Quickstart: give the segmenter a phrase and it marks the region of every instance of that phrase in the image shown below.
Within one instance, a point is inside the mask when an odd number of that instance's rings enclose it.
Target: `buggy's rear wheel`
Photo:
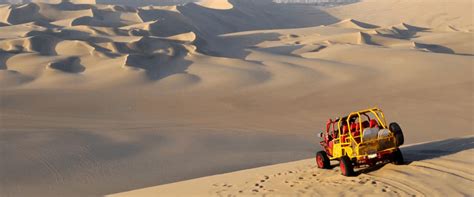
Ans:
[[[404,159],[401,151],[398,147],[394,153],[393,151],[393,164],[397,165],[401,165],[404,164]]]
[[[397,124],[399,123],[394,122],[392,123],[390,123],[389,128],[390,131],[393,132],[394,135],[396,140],[396,146],[400,146],[404,144],[404,136],[401,127]]]
[[[340,166],[341,174],[345,176],[354,176],[355,174],[352,163],[349,158],[348,156],[342,156],[340,160]]]
[[[325,169],[329,169],[330,167],[330,161],[328,157],[326,152],[324,151],[319,151],[318,153],[317,151],[316,157],[316,161],[318,168]]]

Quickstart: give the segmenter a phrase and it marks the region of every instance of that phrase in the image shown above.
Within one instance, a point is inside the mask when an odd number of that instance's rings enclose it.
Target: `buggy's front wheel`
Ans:
[[[345,176],[354,176],[355,174],[352,163],[350,160],[351,159],[347,156],[342,156],[340,160],[340,166],[341,174]]]
[[[317,151],[316,157],[316,161],[318,168],[325,169],[329,169],[330,167],[330,159],[328,157],[326,152],[324,151],[319,151],[318,153]]]

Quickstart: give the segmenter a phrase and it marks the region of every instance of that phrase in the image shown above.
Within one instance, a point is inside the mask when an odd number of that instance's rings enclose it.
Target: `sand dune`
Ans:
[[[372,24],[377,24],[381,26],[386,26],[405,23],[423,27],[440,28],[447,26],[451,26],[464,31],[472,30],[471,16],[469,14],[472,9],[472,2],[467,0],[456,1],[456,3],[440,0],[436,0],[428,2],[422,1],[401,1],[395,4],[392,0],[382,3],[374,3],[374,0],[367,0],[362,2],[334,8],[326,10],[331,14],[339,18],[350,18]],[[420,17],[420,9],[427,10],[426,14]]]
[[[364,108],[378,106],[384,109],[389,120],[399,122],[404,130],[407,144],[472,135],[473,44],[472,1],[462,0],[452,3],[439,0],[405,0],[365,1],[348,5],[326,8],[304,5],[277,4],[269,0],[207,1],[167,6],[132,7],[117,5],[95,4],[91,1],[45,2],[0,5],[0,142],[2,153],[7,159],[0,162],[0,196],[99,196],[144,188],[206,176],[309,158],[318,150],[316,133],[323,128],[327,118]],[[354,191],[340,191],[350,196],[356,192],[367,192],[376,195],[418,194],[443,195],[450,192],[462,195],[471,192],[452,184],[440,185],[440,177],[459,182],[459,186],[472,184],[472,172],[465,170],[473,161],[449,163],[471,153],[472,146],[459,151],[451,141],[466,144],[465,139],[446,141],[453,150],[443,154],[436,141],[426,145],[427,149],[404,149],[413,162],[406,166],[387,165],[380,170],[366,173],[354,178],[344,179],[334,171],[317,171],[310,160],[236,173],[235,181],[246,181],[226,189],[206,183],[199,187],[202,194],[239,194],[237,188],[244,188],[244,194],[254,194],[255,182],[262,179],[253,175],[261,170],[275,181],[263,187],[296,194],[334,194],[320,186],[338,189],[338,184],[353,187]],[[295,169],[296,174],[303,176],[304,183],[291,187],[282,180],[297,181],[298,177],[289,174],[276,177],[289,169]],[[434,157],[424,157],[430,146],[437,150]],[[425,191],[430,184],[439,186],[439,191]],[[200,180],[182,183],[198,187]],[[415,180],[408,188],[400,183]],[[313,179],[312,171],[322,178]],[[440,170],[440,166],[445,166],[451,170]],[[428,10],[421,17],[420,10]],[[393,181],[386,180],[393,175]]]
[[[474,161],[470,156],[473,152],[473,137],[448,139],[441,141],[422,143],[403,147],[402,151],[406,158],[408,164],[400,166],[390,164],[363,171],[359,171],[360,175],[356,177],[345,177],[339,174],[338,166],[329,170],[317,169],[314,159],[310,159],[229,173],[201,178],[110,195],[107,196],[190,196],[252,196],[256,195],[275,196],[348,196],[359,195],[396,196],[409,196],[413,195],[420,196],[467,196],[474,192],[471,186],[474,181],[474,171],[470,168]]]
[[[64,2],[78,4],[94,4],[97,2],[94,0],[31,0],[31,2],[45,3],[54,4],[59,4]]]
[[[0,5],[0,22],[2,25],[0,26],[4,26],[8,25],[8,18],[10,14],[10,10],[8,5]]]
[[[198,1],[197,4],[208,8],[215,9],[223,10],[232,9],[233,7],[233,5],[226,0],[200,0],[202,1]]]
[[[367,29],[371,29],[378,28],[378,26],[366,23],[352,19],[345,19],[340,22],[330,25],[330,26],[346,28],[363,29],[363,30]]]

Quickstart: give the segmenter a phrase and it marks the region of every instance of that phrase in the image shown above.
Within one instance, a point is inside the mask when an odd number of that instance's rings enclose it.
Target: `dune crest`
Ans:
[[[362,22],[354,19],[345,19],[340,22],[330,25],[330,26],[346,28],[363,29],[374,29],[379,27],[379,26],[367,23]]]
[[[56,4],[65,3],[82,4],[96,4],[96,0],[31,0],[31,2],[40,3]]]
[[[221,10],[225,10],[232,9],[233,7],[233,5],[227,0],[201,0],[195,3],[198,4],[198,5],[213,9]]]

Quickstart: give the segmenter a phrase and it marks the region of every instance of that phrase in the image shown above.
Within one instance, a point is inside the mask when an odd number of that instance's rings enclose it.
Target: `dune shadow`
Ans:
[[[187,68],[192,64],[192,62],[184,59],[184,57],[188,53],[183,51],[178,51],[178,54],[175,56],[171,56],[160,54],[129,54],[126,59],[125,66],[128,66],[137,68],[144,69],[149,79],[154,80],[158,80],[162,79],[171,75],[182,73],[186,73]]]
[[[373,24],[367,23],[360,21],[352,19],[351,18],[351,22],[360,27],[367,29],[372,29],[379,28],[381,27]]]
[[[265,41],[275,41],[279,39],[282,35],[278,33],[253,33],[249,34],[241,35],[237,35],[222,37],[218,37],[216,40],[218,41],[209,42],[206,40],[198,38],[194,43],[198,47],[197,50],[200,53],[212,56],[245,59],[251,52],[247,49],[252,49],[259,48],[256,45]],[[219,50],[223,47],[226,47],[231,50],[226,51],[224,50]],[[234,43],[240,43],[237,45]]]
[[[473,56],[473,54],[463,53],[457,53],[453,50],[452,49],[441,45],[433,44],[428,44],[415,42],[415,47],[419,49],[423,49],[429,51],[427,52],[440,53],[451,54],[456,55],[469,56]]]
[[[7,22],[14,25],[19,24],[45,19],[41,16],[38,13],[40,9],[41,8],[37,5],[33,3],[29,3],[27,4],[15,4],[11,6],[11,10],[9,16],[8,14]]]
[[[391,38],[407,40],[418,37],[417,34],[421,32],[426,32],[430,31],[430,28],[421,27],[405,24],[407,23],[403,23],[396,26],[392,26],[391,28],[387,29],[376,30],[377,34],[384,37]]]
[[[1,50],[0,51],[0,70],[4,70],[8,69],[7,66],[6,61],[7,63],[8,59],[14,55],[15,55],[15,53],[11,53]]]
[[[25,37],[25,41],[29,42],[31,50],[35,51],[41,55],[48,56],[53,56],[58,54],[55,50],[56,45],[62,40],[45,32],[30,31],[26,36],[30,36],[26,38]]]
[[[418,161],[427,160],[441,157],[453,154],[474,148],[474,136],[471,136],[463,138],[454,138],[437,141],[406,146],[400,148],[402,152],[405,162],[403,165],[408,165],[413,162]],[[357,175],[372,172],[382,168],[385,164],[381,164],[383,165],[378,165],[368,168],[357,171]]]
[[[421,32],[425,32],[431,30],[428,28],[420,27],[406,24],[402,22],[401,27],[392,27],[393,30],[397,33],[399,38],[404,38],[406,39],[411,38],[415,38],[418,33]]]
[[[474,136],[463,138],[455,138],[426,143],[409,146],[401,148],[403,154],[406,162],[409,163],[415,161],[431,159],[453,154],[466,150],[474,148]]]
[[[149,33],[155,36],[166,37],[173,36],[179,34],[195,31],[195,27],[193,27],[181,13],[171,11],[162,9],[154,9],[148,10],[142,9],[138,9],[138,16],[145,22],[151,22],[149,25]]]
[[[74,57],[68,57],[68,58],[57,61],[50,63],[49,67],[53,69],[59,70],[68,73],[80,73],[85,71],[86,69],[81,63],[81,59],[78,57],[72,56]]]
[[[433,44],[427,44],[415,42],[415,46],[416,48],[425,49],[431,52],[438,53],[444,53],[451,54],[455,54],[455,51],[447,47],[439,45]]]
[[[372,40],[372,36],[366,33],[360,33],[361,39],[364,43],[369,44],[367,45],[381,46],[381,45],[377,43]]]

